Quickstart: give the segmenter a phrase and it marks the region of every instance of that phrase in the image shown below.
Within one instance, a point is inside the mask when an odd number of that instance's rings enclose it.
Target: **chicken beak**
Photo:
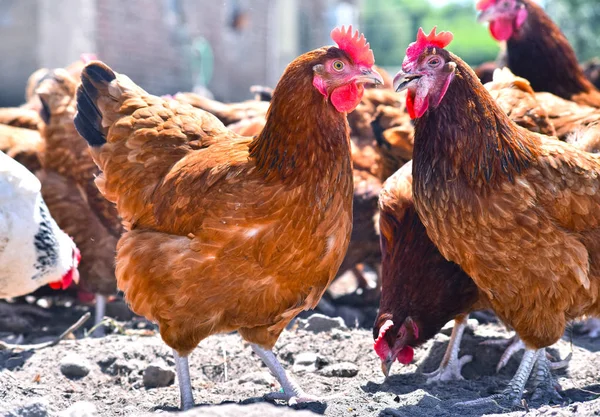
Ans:
[[[479,12],[477,16],[477,22],[480,23],[485,23],[490,21],[494,19],[494,9],[492,6],[487,9]]]
[[[375,70],[371,68],[360,68],[360,74],[353,78],[354,83],[363,83],[379,85],[383,85],[384,81],[381,75]]]
[[[420,78],[421,75],[406,73],[401,71],[394,77],[393,86],[395,91],[400,92],[407,88],[410,83]]]
[[[387,359],[385,360],[381,360],[381,368],[384,375],[387,378],[389,375],[390,370],[394,361],[393,359]]]

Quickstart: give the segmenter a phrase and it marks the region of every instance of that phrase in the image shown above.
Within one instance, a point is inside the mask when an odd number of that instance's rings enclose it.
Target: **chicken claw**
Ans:
[[[557,386],[550,372],[550,363],[546,356],[545,348],[539,349],[526,349],[523,358],[515,375],[504,390],[500,393],[476,400],[456,403],[455,406],[478,406],[489,403],[494,403],[501,407],[508,402],[509,407],[514,407],[519,404],[522,398],[526,383],[532,376],[535,389],[531,399],[535,400],[539,399],[551,390],[553,399],[557,399],[561,398],[557,391]],[[535,372],[532,373],[535,365]]]
[[[533,381],[533,393],[531,399],[534,400],[541,400],[549,395],[551,401],[560,403],[563,399],[561,395],[558,392],[561,388],[557,381],[553,377],[551,373],[552,364],[544,352],[538,352],[538,357],[532,377]]]
[[[489,403],[495,403],[499,405],[507,402],[514,407],[520,402],[527,382],[538,357],[538,351],[534,349],[526,349],[522,360],[516,373],[505,389],[501,393],[492,395],[484,398],[470,401],[456,403],[455,406],[477,406]],[[541,349],[545,353],[545,349]]]
[[[508,345],[508,346],[502,355],[496,367],[496,372],[500,372],[501,369],[506,366],[509,361],[515,353],[525,348],[525,346],[521,339],[515,334],[512,338],[506,340],[502,339],[498,340],[487,340],[480,343],[482,345]]]
[[[511,339],[488,340],[481,342],[480,345],[508,345],[501,357],[497,365],[496,370],[498,373],[506,365],[515,353],[525,348],[525,346],[521,339],[515,334]],[[565,359],[555,362],[548,362],[548,367],[552,370],[558,370],[566,367],[570,361],[572,355],[570,354]],[[546,359],[552,359],[552,358],[546,351]]]
[[[460,347],[460,343],[467,324],[466,317],[461,320],[456,320],[447,349],[438,369],[430,373],[423,373],[427,378],[427,384],[439,381],[464,380],[464,378],[461,374],[462,367],[466,364],[472,361],[473,357],[470,355],[466,355],[459,358],[458,355]]]
[[[308,402],[325,402],[338,396],[319,397],[306,394],[294,379],[290,378],[272,351],[264,349],[256,344],[250,344],[253,350],[267,366],[272,374],[276,377],[282,387],[283,392],[276,392],[265,395],[265,398],[269,400],[284,400],[290,405]]]

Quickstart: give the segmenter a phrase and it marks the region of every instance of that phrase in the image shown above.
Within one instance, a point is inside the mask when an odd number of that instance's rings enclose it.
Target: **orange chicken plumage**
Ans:
[[[114,204],[103,197],[93,182],[100,173],[92,158],[87,144],[76,131],[74,124],[76,109],[76,92],[78,84],[65,69],[58,69],[49,72],[34,90],[42,105],[42,122],[41,131],[45,149],[41,156],[42,170],[39,174],[42,185],[42,193],[51,213],[61,228],[71,235],[80,249],[82,257],[80,265],[81,278],[79,287],[84,291],[95,294],[96,302],[96,311],[95,320],[97,324],[103,319],[107,297],[116,293],[116,285],[114,261],[117,241],[123,229]]]
[[[343,29],[334,29],[332,37],[340,47],[324,47],[302,55],[288,66],[273,94],[265,128],[256,138],[241,137],[225,128],[215,117],[181,102],[151,96],[128,79],[97,61],[83,70],[75,126],[91,146],[93,157],[103,173],[95,182],[106,197],[114,202],[128,229],[118,243],[116,273],[119,287],[135,312],[158,322],[163,340],[175,351],[183,409],[193,406],[193,400],[186,357],[202,339],[216,333],[237,330],[279,379],[284,391],[278,397],[293,401],[313,400],[288,378],[271,350],[283,329],[298,313],[314,307],[337,272],[349,242],[352,225],[352,202],[353,188],[347,115],[360,101],[365,83],[382,83],[381,76],[372,70],[373,56],[364,38]]]
[[[552,138],[530,132],[514,124],[498,106],[470,68],[459,58],[444,49],[453,37],[448,33],[424,35],[420,30],[417,41],[408,47],[402,70],[394,79],[397,90],[408,89],[407,106],[416,119],[413,167],[413,192],[416,209],[431,239],[445,258],[460,265],[487,298],[498,316],[515,330],[527,348],[518,371],[506,390],[494,398],[518,402],[533,368],[537,364],[534,383],[555,395],[545,350],[562,336],[568,321],[585,314],[596,315],[600,313],[600,166],[600,158]]]

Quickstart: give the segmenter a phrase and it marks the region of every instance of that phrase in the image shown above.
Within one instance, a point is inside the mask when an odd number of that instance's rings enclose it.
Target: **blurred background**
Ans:
[[[172,94],[178,91],[201,91],[207,88],[221,101],[239,101],[250,97],[248,87],[254,84],[274,86],[287,64],[303,52],[331,43],[329,32],[336,25],[353,24],[365,33],[374,50],[377,63],[393,73],[399,68],[407,45],[413,40],[419,26],[429,29],[435,25],[444,30],[451,30],[456,37],[450,48],[472,65],[495,59],[500,49],[484,27],[476,22],[474,0],[142,0],[0,0],[0,106],[18,105],[24,101],[23,93],[28,76],[39,67],[62,67],[78,59],[81,53],[94,53],[116,70],[125,74],[153,94]],[[582,61],[600,54],[600,0],[538,0],[561,27]]]

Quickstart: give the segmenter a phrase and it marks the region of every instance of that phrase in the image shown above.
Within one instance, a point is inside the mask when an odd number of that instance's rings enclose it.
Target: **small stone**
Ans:
[[[113,364],[117,359],[117,357],[113,354],[108,354],[101,357],[101,358],[97,360],[97,364],[102,368],[106,368]]]
[[[81,378],[86,376],[89,374],[91,367],[90,363],[84,358],[79,355],[75,354],[67,354],[60,362],[60,369],[63,375],[69,378]]]
[[[0,413],[0,417],[49,417],[48,406],[48,401],[43,398],[37,398],[25,404],[15,408],[5,413],[4,412]]]
[[[238,379],[240,383],[253,383],[258,385],[271,386],[275,385],[275,380],[273,376],[268,372],[253,372],[244,375]]]
[[[175,372],[172,370],[166,367],[166,365],[159,363],[155,363],[149,365],[145,370],[143,376],[143,383],[146,388],[151,388],[166,387],[173,384],[175,379]]]
[[[96,407],[93,403],[85,401],[78,401],[59,414],[60,417],[98,417],[99,415]]]
[[[297,373],[302,372],[312,372],[316,371],[319,358],[315,353],[311,352],[302,352],[295,357],[293,368],[293,372]]]
[[[344,321],[341,317],[336,317],[334,318],[319,314],[314,314],[308,318],[304,327],[304,330],[309,331],[315,333],[327,332],[335,329],[346,328]]]
[[[342,362],[327,366],[320,371],[322,375],[330,377],[345,377],[347,378],[357,376],[359,369],[355,364],[348,362]]]

